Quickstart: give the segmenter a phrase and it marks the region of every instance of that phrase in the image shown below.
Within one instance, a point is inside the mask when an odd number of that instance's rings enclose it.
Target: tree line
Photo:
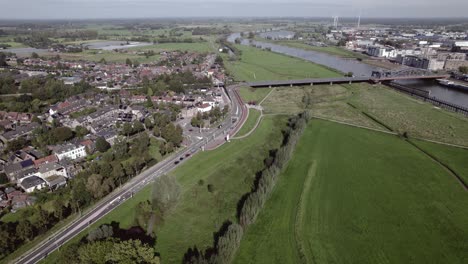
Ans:
[[[277,149],[270,151],[270,157],[266,160],[264,169],[258,173],[253,187],[251,191],[243,196],[239,202],[237,216],[238,223],[226,222],[215,236],[213,247],[204,250],[200,250],[195,247],[188,249],[183,258],[183,263],[188,264],[222,264],[231,262],[240,244],[243,234],[250,225],[254,223],[260,211],[269,197],[277,181],[278,177],[291,158],[293,151],[307,124],[311,117],[307,111],[289,119],[288,126],[283,132],[283,144]]]

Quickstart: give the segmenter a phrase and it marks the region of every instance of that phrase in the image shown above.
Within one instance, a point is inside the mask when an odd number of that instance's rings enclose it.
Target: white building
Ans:
[[[39,176],[33,175],[35,176],[28,177],[21,180],[18,185],[26,192],[29,193],[33,192],[36,190],[40,190],[46,187],[47,185],[45,181],[41,178]]]
[[[197,107],[197,111],[202,113],[211,111],[213,107],[212,106],[212,105],[205,103]]]
[[[367,49],[367,54],[369,54],[371,56],[377,57],[394,58],[398,55],[397,54],[396,50],[390,47],[373,46],[369,46]]]
[[[59,176],[68,177],[67,171],[66,171],[65,167],[55,162],[50,162],[52,163],[47,163],[40,166],[38,171],[40,175],[40,177],[44,179],[51,176],[55,175]]]
[[[57,157],[60,161],[64,159],[68,159],[72,160],[84,157],[88,156],[87,155],[85,148],[85,146],[77,146],[73,144],[69,143],[69,144],[59,146],[54,152]]]

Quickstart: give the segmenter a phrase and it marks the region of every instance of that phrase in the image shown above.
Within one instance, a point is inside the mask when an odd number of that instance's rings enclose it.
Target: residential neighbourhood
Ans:
[[[182,52],[161,52],[158,64],[145,64],[133,65],[114,63],[77,62],[39,58],[27,58],[18,63],[16,56],[10,56],[7,60],[15,70],[9,73],[4,71],[0,74],[12,78],[20,93],[23,81],[31,79],[43,79],[52,77],[65,85],[74,86],[85,80],[95,88],[85,93],[73,95],[44,108],[40,113],[0,111],[0,126],[2,130],[0,137],[0,149],[4,154],[0,168],[0,172],[5,174],[12,189],[23,194],[25,198],[9,198],[7,194],[0,204],[0,208],[9,208],[13,211],[33,203],[26,200],[34,197],[35,192],[46,190],[52,192],[66,185],[68,181],[79,173],[84,163],[92,161],[86,158],[96,152],[96,142],[100,137],[112,146],[118,138],[125,137],[124,129],[126,124],[132,127],[137,123],[149,125],[147,119],[154,121],[154,115],[167,115],[172,122],[187,124],[183,121],[195,117],[198,112],[207,114],[216,107],[222,109],[228,102],[223,90],[225,76],[223,68],[215,62],[216,55]],[[163,90],[150,94],[142,86],[158,78],[176,76],[180,73],[186,73],[202,81],[196,88],[183,88],[183,83],[179,91]],[[58,143],[44,146],[40,149],[31,144],[39,136],[57,129],[71,131],[73,135]],[[13,144],[23,145],[12,152]],[[78,135],[82,130],[86,133]]]

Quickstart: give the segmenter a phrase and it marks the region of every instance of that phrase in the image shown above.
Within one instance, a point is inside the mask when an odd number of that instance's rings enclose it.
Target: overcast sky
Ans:
[[[103,18],[147,18],[170,17],[261,17],[270,16],[293,16],[328,17],[332,16],[351,17],[356,16],[361,12],[363,17],[412,17],[417,18],[426,17],[467,17],[468,0],[392,0],[388,1],[376,0],[248,0],[0,0],[0,19],[58,19]]]

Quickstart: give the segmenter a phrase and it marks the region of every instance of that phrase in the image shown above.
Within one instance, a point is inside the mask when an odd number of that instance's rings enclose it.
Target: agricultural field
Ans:
[[[242,52],[239,60],[230,61],[227,55],[224,55],[224,59],[227,70],[236,81],[254,81],[292,79],[315,78],[321,77],[321,78],[342,76],[337,72],[333,71],[319,65],[303,60],[247,46],[236,45],[234,46]]]
[[[465,263],[468,256],[465,245],[468,234],[468,200],[465,191],[447,171],[416,148],[399,137],[324,121],[312,120],[301,139],[288,166],[280,177],[271,197],[266,203],[255,224],[249,227],[243,238],[234,263],[442,263]]]
[[[245,135],[251,131],[255,126],[256,125],[261,114],[262,113],[258,110],[253,108],[250,108],[248,117],[241,129],[239,130],[235,136],[236,137],[240,137]]]

